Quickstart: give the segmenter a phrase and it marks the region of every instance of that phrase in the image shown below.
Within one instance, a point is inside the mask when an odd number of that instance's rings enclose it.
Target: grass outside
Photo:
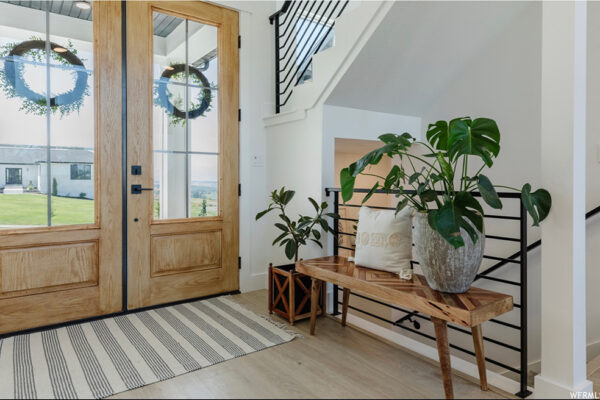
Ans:
[[[0,194],[0,226],[4,226],[8,225],[15,226],[23,225],[34,226],[47,226],[47,195],[34,193],[25,193],[23,194]],[[94,222],[94,201],[87,199],[68,198],[64,197],[52,196],[52,225],[88,224]]]
[[[209,217],[218,215],[218,208],[216,199],[206,199],[206,208],[205,206],[206,211],[204,214],[204,209],[203,202],[205,199],[199,198],[191,198],[191,217],[200,217],[205,216]],[[154,205],[154,218],[159,220],[160,210],[160,202],[155,198]]]

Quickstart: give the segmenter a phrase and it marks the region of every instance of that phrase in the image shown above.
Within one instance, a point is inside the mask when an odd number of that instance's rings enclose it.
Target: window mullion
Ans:
[[[51,106],[50,102],[51,96],[51,84],[50,80],[51,76],[50,69],[50,53],[51,49],[50,44],[50,10],[51,2],[46,2],[46,9],[45,13],[46,21],[46,41],[45,45],[46,61],[46,150],[47,172],[46,176],[47,184],[46,182],[47,190],[47,225],[52,226],[52,193],[51,186],[52,182],[51,163]]]

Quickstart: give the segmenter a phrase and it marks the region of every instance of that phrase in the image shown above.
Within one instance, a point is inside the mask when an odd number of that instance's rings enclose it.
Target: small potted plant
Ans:
[[[291,260],[298,261],[300,247],[312,241],[322,248],[320,227],[325,233],[334,231],[324,217],[338,218],[337,214],[324,212],[328,206],[327,201],[320,204],[310,197],[308,199],[314,208],[316,213],[314,217],[300,215],[296,220],[290,219],[286,212],[286,207],[294,197],[295,191],[283,188],[278,191],[274,190],[270,196],[271,201],[267,209],[260,212],[256,215],[256,221],[272,211],[278,211],[281,222],[275,223],[275,227],[282,232],[275,239],[272,244],[283,247],[286,257]],[[298,320],[310,317],[311,302],[310,297],[311,280],[308,276],[295,272],[295,263],[277,266],[269,265],[269,313],[274,312],[289,320],[292,325]],[[325,311],[325,290],[320,300],[321,313]]]
[[[383,146],[371,152],[341,171],[340,177],[343,201],[352,199],[355,180],[368,166],[377,164],[385,156],[399,160],[385,177],[376,175],[379,179],[364,198],[364,204],[378,188],[395,193],[399,200],[396,208],[397,212],[408,206],[415,210],[413,238],[416,256],[425,277],[432,288],[443,292],[460,293],[467,291],[480,268],[484,247],[484,225],[483,208],[473,193],[478,190],[483,200],[493,209],[502,209],[502,204],[495,188],[519,190],[508,186],[493,185],[488,177],[480,172],[491,167],[500,150],[500,133],[495,121],[491,119],[462,117],[430,124],[426,133],[427,142],[416,141],[409,133],[380,135]],[[535,227],[547,216],[551,207],[551,196],[544,188],[531,192],[531,184],[525,183],[521,190],[521,200],[531,217]],[[470,157],[475,157],[478,162],[476,172],[471,175],[469,168]],[[416,145],[421,145],[426,154],[417,154]]]

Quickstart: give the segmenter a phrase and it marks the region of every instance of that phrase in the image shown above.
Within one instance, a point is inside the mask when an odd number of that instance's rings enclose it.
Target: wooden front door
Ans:
[[[127,96],[128,198],[128,308],[135,308],[238,290],[238,14],[232,10],[197,1],[137,1],[127,3]]]
[[[44,2],[0,3],[0,111],[1,115],[0,146],[0,190],[0,334],[120,311],[122,307],[122,278],[121,119],[122,115],[121,100],[122,85],[121,66],[121,2],[93,2],[87,10],[76,9],[73,2],[50,1]],[[22,186],[9,188],[4,185]]]

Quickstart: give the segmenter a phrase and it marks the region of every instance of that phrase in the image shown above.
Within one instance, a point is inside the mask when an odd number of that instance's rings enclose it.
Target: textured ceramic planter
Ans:
[[[451,245],[437,232],[430,227],[427,218],[427,214],[417,212],[413,219],[413,238],[415,245],[416,258],[429,285],[436,290],[449,293],[462,293],[467,291],[475,278],[481,264],[485,242],[485,236],[481,233],[475,245],[465,231],[461,229],[461,233],[465,243],[463,247],[456,249]]]

